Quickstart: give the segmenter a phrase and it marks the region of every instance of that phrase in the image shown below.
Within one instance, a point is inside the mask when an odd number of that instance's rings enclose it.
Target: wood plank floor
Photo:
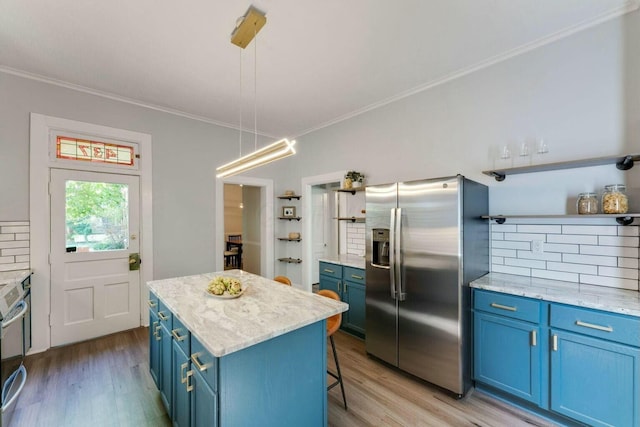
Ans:
[[[76,344],[52,349],[46,352],[27,357],[25,363],[28,370],[28,381],[18,401],[13,421],[9,427],[73,427],[77,426],[108,427],[171,426],[160,400],[159,394],[150,376],[148,366],[148,328],[138,328],[132,330]],[[548,422],[531,416],[480,393],[472,393],[458,401],[435,387],[386,366],[366,355],[363,341],[338,331],[335,337],[344,378],[349,409],[344,411],[339,386],[329,392],[329,425],[337,427],[360,426],[507,426],[551,426]],[[328,352],[329,367],[333,367],[333,357]]]

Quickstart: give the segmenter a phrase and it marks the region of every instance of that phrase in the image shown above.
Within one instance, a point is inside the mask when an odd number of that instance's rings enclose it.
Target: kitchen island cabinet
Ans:
[[[158,303],[167,307],[173,318],[172,382],[173,386],[172,413],[173,425],[184,426],[251,425],[310,425],[323,426],[327,424],[326,336],[326,318],[347,310],[346,304],[279,284],[271,280],[237,270],[148,282],[152,300],[157,297]],[[210,280],[217,275],[236,277],[247,287],[244,295],[234,299],[221,299],[210,296],[205,290]]]
[[[640,426],[640,297],[637,292],[601,288],[542,279],[517,277],[493,273],[471,283],[474,288],[474,376],[477,388],[499,396],[518,405],[566,424],[581,423],[596,426]]]

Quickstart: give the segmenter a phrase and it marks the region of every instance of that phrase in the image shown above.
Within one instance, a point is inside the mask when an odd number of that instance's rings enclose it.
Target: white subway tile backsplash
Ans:
[[[562,272],[556,271],[535,269],[531,271],[531,276],[541,278],[573,282],[579,282],[579,275],[575,273]]]
[[[558,262],[547,262],[547,270],[576,273],[589,274],[598,275],[598,267],[593,265],[577,264],[566,263]]]
[[[627,258],[619,257],[618,260],[618,267],[627,268],[633,268],[638,269],[640,264],[638,258]]]
[[[550,243],[544,243],[544,251],[550,252],[573,253],[579,253],[579,245],[570,244]]]
[[[0,250],[0,256],[17,255],[29,255],[30,251],[29,248],[18,248],[14,249],[4,249]]]
[[[562,234],[571,234],[594,235],[617,235],[617,226],[597,226],[587,225],[583,226],[569,225],[562,225]]]
[[[560,234],[562,231],[562,225],[541,225],[521,224],[517,224],[517,231],[520,233],[539,233]]]
[[[0,264],[15,263],[16,261],[16,257],[12,256],[0,256]]]
[[[586,264],[602,266],[609,266],[613,267],[617,265],[617,257],[591,255],[563,254],[562,261],[570,263]]]
[[[598,255],[613,256],[633,258],[638,258],[639,250],[638,248],[625,247],[615,246],[600,246],[580,245],[580,253],[590,255]]]
[[[542,269],[546,269],[546,261],[540,260],[523,259],[517,258],[504,258],[504,265],[533,268]]]
[[[638,280],[638,269],[620,268],[610,267],[606,267],[600,266],[602,267],[598,267],[598,275],[602,276],[615,277],[621,278]]]
[[[491,271],[524,276],[529,276],[639,291],[640,243],[640,226],[636,225],[627,226],[611,225],[605,221],[582,222],[571,219],[547,221],[539,225],[534,221],[512,224],[491,224]],[[533,252],[533,241],[544,241],[542,252]]]
[[[636,237],[630,237],[608,236],[599,236],[599,245],[614,246],[620,246],[633,247],[638,248],[640,242],[640,238]]]
[[[634,290],[638,291],[638,280],[627,279],[611,277],[591,275],[584,275],[580,274],[580,283],[590,284],[600,286],[623,289]]]
[[[513,249],[528,250],[532,248],[530,242],[504,241],[492,241],[492,248],[509,249]]]
[[[27,247],[29,246],[28,241],[17,241],[13,240],[15,241],[4,241],[0,242],[0,251],[1,249],[10,248],[20,248]]]
[[[20,263],[25,262],[29,262],[30,260],[30,259],[29,255],[18,255],[20,256],[15,256],[15,262]]]
[[[11,241],[15,240],[15,234],[13,233],[10,233],[6,234],[0,234],[0,242],[5,241]]]
[[[29,226],[6,226],[2,225],[4,226],[0,226],[0,233],[4,234],[9,233],[28,233],[29,231]]]
[[[0,264],[0,271],[10,271],[28,269],[29,267],[29,263],[14,263],[12,264]]]
[[[621,236],[626,236],[635,237],[640,236],[640,227],[638,226],[618,226],[618,235]]]
[[[535,253],[531,251],[518,251],[518,258],[529,259],[539,260],[552,261],[562,261],[562,254],[558,253],[549,252]]]
[[[508,249],[492,248],[491,253],[493,256],[504,257],[517,257],[517,252],[516,250]]]
[[[0,221],[0,233],[2,227],[11,226],[29,226],[29,222],[27,221]]]
[[[562,235],[547,235],[547,243],[577,244],[589,244],[598,245],[598,236],[590,235],[570,235],[564,234]]]
[[[528,268],[515,267],[500,265],[492,265],[492,271],[502,273],[518,275],[523,276],[530,276],[530,269]]]
[[[30,238],[30,234],[28,233],[16,233],[15,236],[15,240],[29,240]]]

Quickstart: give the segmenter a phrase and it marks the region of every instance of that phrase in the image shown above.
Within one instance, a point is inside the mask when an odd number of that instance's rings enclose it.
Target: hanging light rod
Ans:
[[[256,9],[251,5],[243,17],[239,18],[239,22],[231,35],[231,42],[243,49],[246,48],[256,35],[266,23],[266,17],[264,13]]]
[[[290,141],[285,138],[280,140],[224,165],[221,166],[216,169],[217,178],[229,177],[272,162],[278,160],[282,159],[295,154],[294,146],[296,141]]]

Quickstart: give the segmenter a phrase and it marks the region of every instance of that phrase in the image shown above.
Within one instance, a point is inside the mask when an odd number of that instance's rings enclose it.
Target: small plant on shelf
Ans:
[[[345,175],[344,188],[350,189],[351,188],[357,188],[362,186],[365,178],[365,175],[359,172],[355,171],[348,171]]]

